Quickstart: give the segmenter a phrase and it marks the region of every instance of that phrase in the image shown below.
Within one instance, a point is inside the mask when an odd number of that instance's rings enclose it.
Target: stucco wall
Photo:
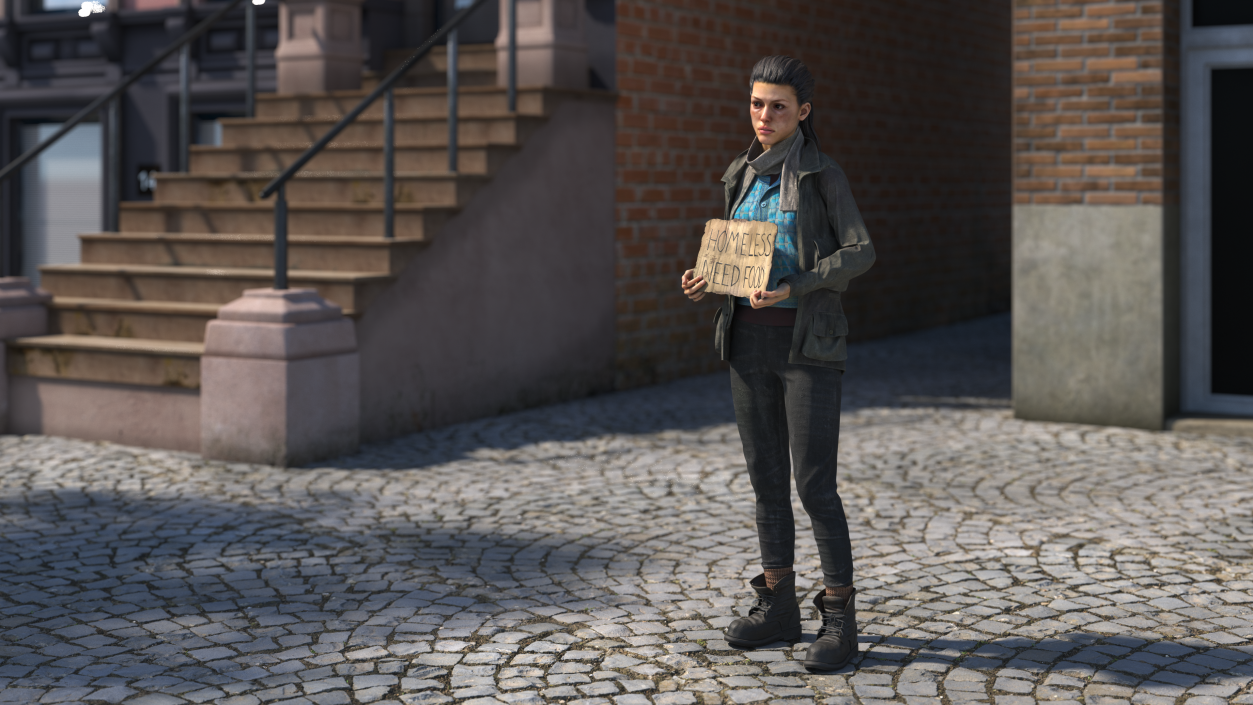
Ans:
[[[567,101],[467,206],[403,272],[396,283],[369,307],[357,326],[361,358],[361,439],[372,440],[607,390],[613,383],[614,343],[613,184],[614,162],[614,102],[609,94]]]
[[[1163,206],[1019,205],[1014,207],[1013,278],[1013,394],[1015,415],[1019,418],[1161,429],[1178,402],[1177,210]]]

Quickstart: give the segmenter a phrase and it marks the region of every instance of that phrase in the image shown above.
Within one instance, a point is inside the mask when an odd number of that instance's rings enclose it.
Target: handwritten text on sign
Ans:
[[[715,294],[728,294],[739,297],[748,297],[753,291],[768,287],[774,249],[774,244],[778,229],[776,224],[758,221],[732,220],[714,220],[707,222],[694,273],[709,282],[706,291]]]

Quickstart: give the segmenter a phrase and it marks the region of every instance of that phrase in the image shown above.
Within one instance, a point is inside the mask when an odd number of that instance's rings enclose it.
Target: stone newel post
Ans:
[[[14,338],[47,334],[48,324],[47,304],[51,299],[50,295],[33,287],[27,277],[0,277],[0,432],[8,431],[9,395],[7,356],[7,349],[3,341]]]
[[[207,325],[201,368],[201,452],[206,458],[289,466],[354,452],[359,444],[359,362],[353,322],[343,317],[341,308],[324,300],[312,289],[254,289],[219,310],[218,318]]]
[[[281,94],[304,93],[357,89],[361,87],[361,75],[363,66],[361,16],[361,0],[281,0],[279,7],[279,42],[275,52],[277,71],[277,92]]]
[[[584,3],[580,0],[516,0],[517,16],[517,81],[519,86],[550,86],[570,88],[589,88],[589,75],[585,32]],[[508,0],[500,0],[500,29],[495,44],[497,51],[497,78],[499,86],[506,86],[508,78]]]

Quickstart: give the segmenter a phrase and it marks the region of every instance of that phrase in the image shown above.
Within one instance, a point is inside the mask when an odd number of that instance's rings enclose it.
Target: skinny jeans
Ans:
[[[794,564],[795,526],[791,497],[791,480],[794,475],[798,496],[811,520],[827,588],[853,585],[852,553],[847,520],[837,486],[837,458],[843,370],[788,362],[794,330],[790,327],[763,326],[734,320],[732,324],[730,374],[733,403],[750,479],[756,498],[756,518],[763,568],[792,568]]]

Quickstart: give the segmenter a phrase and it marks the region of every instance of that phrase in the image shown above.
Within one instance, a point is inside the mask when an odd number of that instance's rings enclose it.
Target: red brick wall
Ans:
[[[1014,20],[1015,202],[1042,204],[1177,204],[1178,184],[1179,7],[1176,1],[1017,0]]]
[[[729,163],[754,137],[748,117],[748,74],[759,57],[784,52],[806,61],[817,78],[816,127],[822,148],[846,170],[880,258],[874,269],[854,282],[844,300],[854,338],[867,338],[1008,310],[1011,188],[1011,5],[983,0],[847,0],[756,2],[745,0],[618,0],[617,298],[619,386],[639,385],[717,369],[710,324],[714,302],[689,303],[677,288],[681,271],[693,265],[705,219],[722,216],[723,198],[720,177]]]

